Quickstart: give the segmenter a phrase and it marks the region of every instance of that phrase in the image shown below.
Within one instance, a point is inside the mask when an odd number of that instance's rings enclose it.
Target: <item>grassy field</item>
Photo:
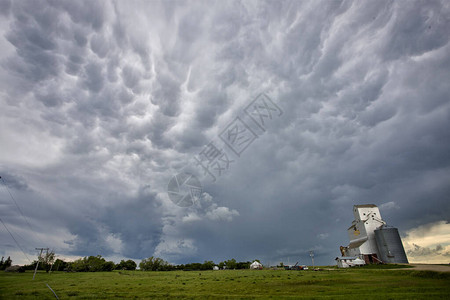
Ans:
[[[51,274],[40,272],[32,282],[32,271],[20,274],[0,272],[0,298],[5,299],[56,299],[46,284],[49,284],[60,299],[155,299],[178,298],[187,299],[220,298],[246,299],[255,298],[266,298],[281,299],[286,298],[371,299],[450,299],[450,273],[442,273],[427,271],[376,269],[339,269],[317,271],[251,270],[189,271],[148,272],[138,271],[120,271],[96,273],[75,273],[55,272]]]

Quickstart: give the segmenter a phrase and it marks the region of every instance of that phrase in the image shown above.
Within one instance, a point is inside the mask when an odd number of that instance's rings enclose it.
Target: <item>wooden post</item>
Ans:
[[[40,254],[39,255],[37,264],[34,272],[33,279],[34,281],[36,273],[38,268],[39,262],[40,262],[43,250],[46,250],[47,251],[47,255],[48,253],[49,248],[35,248],[36,250],[40,250]]]

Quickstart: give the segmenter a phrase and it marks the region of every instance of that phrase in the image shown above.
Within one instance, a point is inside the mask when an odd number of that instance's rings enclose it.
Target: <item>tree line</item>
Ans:
[[[112,261],[108,261],[100,255],[95,256],[87,256],[76,260],[72,262],[67,262],[63,260],[59,259],[53,260],[55,261],[35,260],[30,264],[24,266],[25,270],[34,270],[38,263],[38,270],[45,270],[46,272],[53,271],[85,272],[113,271],[114,270],[136,270],[137,266],[136,262],[132,260],[122,260],[117,264]]]
[[[43,270],[47,272],[52,271],[85,272],[94,272],[120,270],[136,270],[138,264],[132,260],[122,260],[117,264],[112,261],[108,261],[100,255],[94,256],[88,256],[80,258],[72,262],[67,262],[61,259],[55,259],[55,256],[53,252],[49,252],[30,264],[22,267],[26,270],[34,270],[38,263],[38,270]],[[169,263],[161,258],[155,257],[153,256],[142,260],[139,264],[139,269],[143,271],[163,271],[182,270],[186,271],[195,270],[211,270],[216,266],[220,269],[248,269],[251,263],[250,261],[238,262],[234,259],[223,261],[217,264],[212,261],[205,261],[202,263],[193,263],[174,265]],[[12,261],[8,257],[7,264],[10,267]],[[3,267],[3,259],[1,267]]]
[[[251,262],[249,261],[242,262],[238,262],[234,259],[223,261],[217,264],[212,261],[205,261],[202,263],[190,263],[186,264],[172,265],[160,258],[151,257],[141,261],[139,265],[139,269],[146,271],[158,271],[181,270],[187,271],[194,270],[212,270],[216,266],[220,269],[249,269]]]

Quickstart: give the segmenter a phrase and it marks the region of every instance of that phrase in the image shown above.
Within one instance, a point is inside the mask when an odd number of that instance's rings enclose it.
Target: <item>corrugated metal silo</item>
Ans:
[[[386,263],[409,263],[397,228],[384,225],[375,230],[375,236],[376,242],[378,247],[381,260]]]

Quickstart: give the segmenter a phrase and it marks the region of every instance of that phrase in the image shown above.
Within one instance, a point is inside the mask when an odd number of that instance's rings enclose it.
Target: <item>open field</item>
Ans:
[[[46,282],[52,287],[60,299],[131,299],[135,298],[146,299],[184,298],[182,299],[219,298],[248,299],[253,298],[286,298],[371,299],[450,299],[450,273],[443,273],[428,271],[415,271],[411,269],[396,270],[388,269],[361,269],[333,269],[318,271],[251,270],[191,271],[144,272],[140,271],[121,271],[94,273],[74,273],[56,272],[49,274],[41,272],[36,275],[36,279],[32,281],[32,271],[20,274],[0,272],[0,294],[2,299],[56,299],[47,287]]]

